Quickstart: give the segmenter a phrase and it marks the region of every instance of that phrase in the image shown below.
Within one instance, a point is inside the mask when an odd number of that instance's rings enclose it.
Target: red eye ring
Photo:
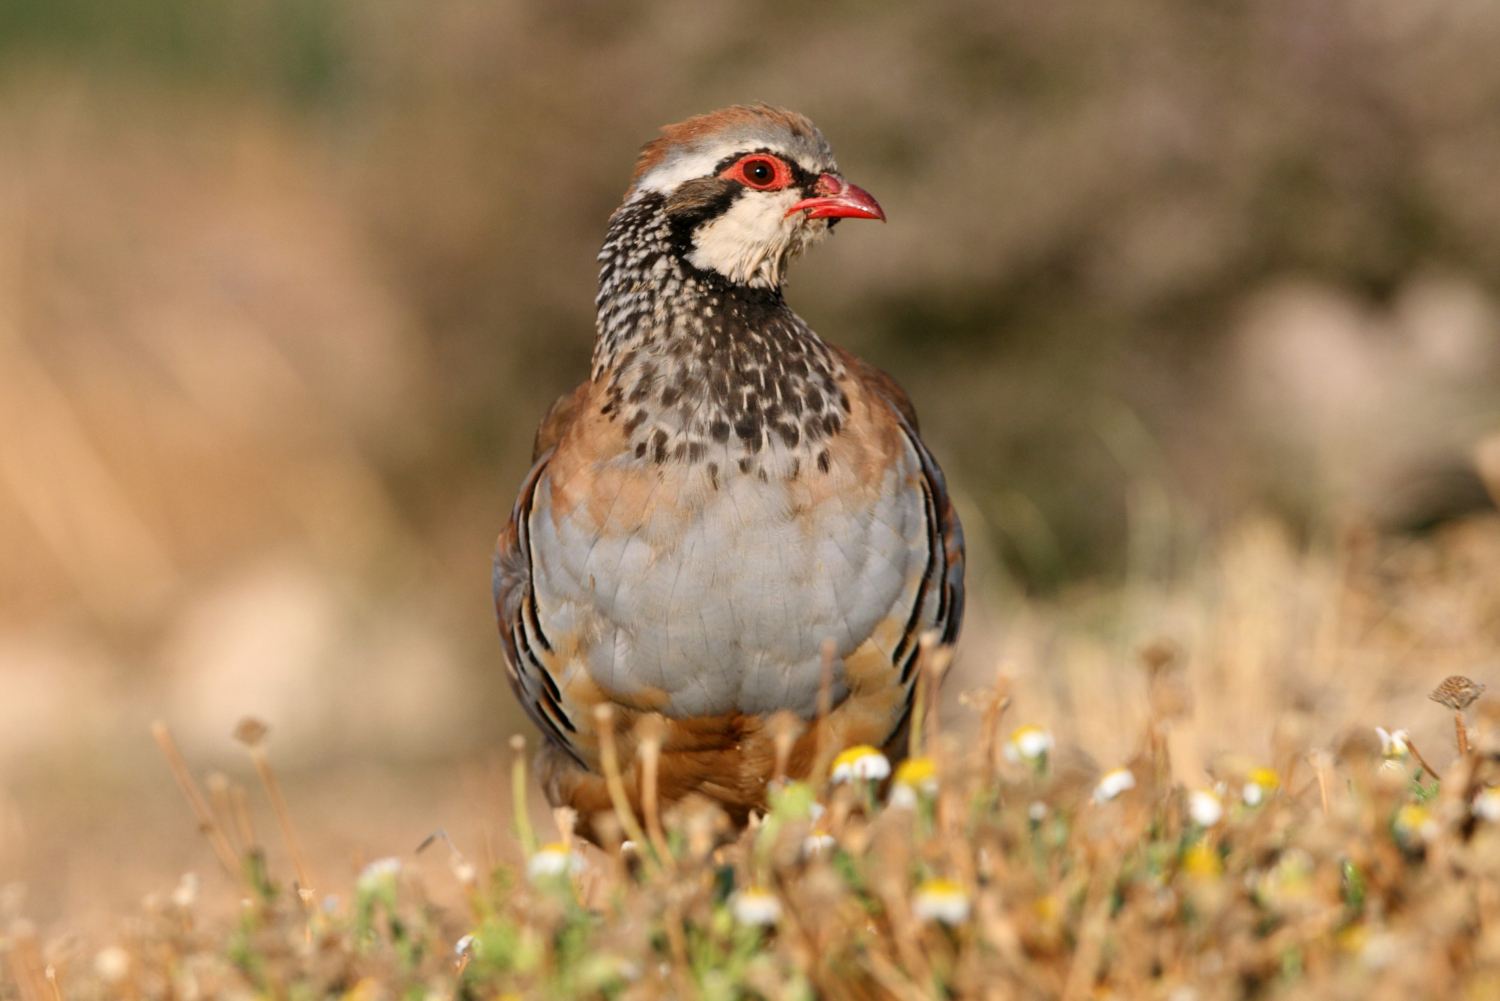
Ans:
[[[791,184],[791,172],[787,165],[777,157],[763,153],[754,153],[745,156],[721,173],[721,177],[737,181],[749,187],[759,190],[778,190]]]

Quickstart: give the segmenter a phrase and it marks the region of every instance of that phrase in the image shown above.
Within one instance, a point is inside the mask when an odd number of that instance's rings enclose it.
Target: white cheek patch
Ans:
[[[800,198],[799,190],[789,188],[772,192],[746,190],[738,196],[730,208],[695,232],[693,249],[687,258],[696,268],[716,270],[733,282],[759,286],[775,287],[780,284],[781,270],[789,258],[826,230],[826,226],[809,227],[800,212],[788,217],[787,212]]]

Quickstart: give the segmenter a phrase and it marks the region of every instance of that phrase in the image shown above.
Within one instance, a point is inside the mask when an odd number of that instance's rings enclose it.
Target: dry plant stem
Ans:
[[[809,981],[815,991],[820,985],[820,973],[818,960],[820,953],[808,930],[800,920],[795,906],[790,900],[781,920],[778,935],[784,937],[790,947],[792,962],[807,975]]]
[[[237,857],[243,857],[247,850],[243,839],[238,837],[227,778],[222,773],[214,772],[209,774],[207,781],[210,800],[217,821],[226,834]]]
[[[676,871],[675,861],[670,854],[660,819],[658,797],[658,770],[660,758],[660,739],[653,735],[642,741],[639,747],[639,755],[642,763],[641,792],[641,805],[650,842],[659,859],[669,871]]]
[[[531,823],[527,799],[527,773],[525,757],[526,741],[522,735],[517,734],[510,738],[509,745],[513,755],[511,770],[511,783],[513,822],[524,853],[528,858],[536,852],[538,847],[537,839]]]
[[[6,966],[9,971],[10,979],[15,985],[19,1001],[45,1001],[45,996],[37,992],[35,985],[31,981],[31,975],[18,948],[13,946],[5,952]]]
[[[1085,905],[1085,915],[1079,930],[1079,937],[1062,994],[1063,1001],[1072,1001],[1092,996],[1109,924],[1109,910],[1112,902],[1110,890],[1115,881],[1121,854],[1112,840],[1104,845],[1094,861],[1094,870]]]
[[[910,725],[908,735],[908,756],[913,758],[922,756],[924,747],[924,736],[931,679],[928,666],[931,662],[936,635],[930,630],[920,636],[918,642],[919,649],[914,686]]]
[[[215,819],[211,810],[198,789],[166,725],[160,721],[152,724],[152,733],[186,797],[198,823],[200,832],[204,834],[227,873],[233,878],[245,884],[245,874],[226,836]]]
[[[936,645],[938,637],[935,632],[929,632],[933,645],[924,653],[922,671],[926,678],[926,702],[924,720],[924,740],[921,746],[921,754],[933,756],[938,753],[940,693],[943,679],[952,660],[953,650],[949,647]]]
[[[1467,734],[1463,710],[1454,711],[1457,749],[1460,756],[1465,756],[1469,754],[1470,746]]]
[[[1434,770],[1421,755],[1412,741],[1408,737],[1406,741],[1407,748],[1423,770],[1430,776],[1434,778],[1439,778],[1439,773]]]
[[[784,780],[787,776],[791,756],[798,740],[805,731],[806,727],[802,720],[789,711],[783,710],[771,715],[765,724],[772,736],[773,747],[775,756],[772,779],[777,782]]]
[[[304,897],[304,902],[309,901],[313,886],[310,869],[288,806],[263,745],[255,742],[247,747],[253,764],[271,802],[273,813],[292,862],[300,894]]]
[[[55,968],[49,964],[46,968],[45,973],[46,979],[51,989],[51,1001],[63,1001],[63,996]]]
[[[821,652],[820,671],[820,682],[817,705],[815,746],[816,752],[809,779],[815,786],[821,786],[827,776],[832,759],[838,752],[829,746],[828,722],[832,709],[833,664],[836,658],[836,643],[830,638],[823,641]]]
[[[599,735],[601,766],[605,774],[607,789],[616,814],[627,838],[640,846],[649,843],[631,808],[619,765],[614,728],[614,708],[606,703],[595,707],[594,713]]]
[[[999,766],[999,734],[1003,717],[1010,704],[1009,690],[1009,678],[997,669],[994,685],[988,693],[982,693],[984,697],[984,706],[981,725],[982,741],[982,759],[992,776]]]
[[[253,825],[249,808],[248,793],[244,786],[235,783],[230,786],[230,791],[233,813],[241,841],[247,851],[253,852],[259,849],[258,838]]]
[[[574,841],[577,821],[577,812],[569,807],[555,807],[552,812],[559,837],[559,842],[564,845],[566,850],[570,852],[574,849],[575,845]]]
[[[920,983],[931,982],[931,968],[921,947],[921,930],[911,910],[906,894],[904,871],[911,859],[903,857],[896,866],[886,866],[888,872],[872,887],[883,903],[892,928],[894,943],[901,962],[910,976]]]
[[[681,909],[675,902],[667,907],[663,916],[665,929],[672,958],[670,975],[678,997],[687,1001],[699,997],[689,972],[691,969]]]
[[[40,956],[34,933],[27,922],[17,921],[10,930],[11,942],[5,952],[12,979],[18,990],[22,1001],[50,1001],[49,992],[42,976]]]
[[[864,959],[865,967],[880,986],[901,1001],[930,1001],[929,995],[901,973],[899,968],[883,951],[872,947],[866,951]]]

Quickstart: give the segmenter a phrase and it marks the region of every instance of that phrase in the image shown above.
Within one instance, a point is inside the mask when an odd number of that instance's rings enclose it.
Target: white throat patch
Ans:
[[[827,223],[809,222],[800,212],[788,217],[787,212],[801,197],[797,189],[785,189],[774,192],[746,191],[738,196],[729,209],[695,231],[693,248],[687,259],[696,267],[718,271],[732,282],[774,288],[780,286],[782,269],[789,260],[827,232]]]

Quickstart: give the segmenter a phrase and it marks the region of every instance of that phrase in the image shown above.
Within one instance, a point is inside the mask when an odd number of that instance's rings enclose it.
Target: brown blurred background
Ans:
[[[1261,592],[1298,609],[1276,582],[1361,525],[1395,544],[1464,521],[1496,554],[1474,450],[1500,423],[1500,6],[1477,0],[1203,3],[1192,0],[789,4],[471,0],[5,0],[0,18],[0,884],[44,921],[119,903],[210,863],[147,733],[151,719],[169,721],[195,767],[247,772],[229,731],[247,713],[263,718],[314,850],[329,868],[411,848],[434,827],[484,827],[492,754],[525,723],[506,690],[488,593],[488,553],[526,467],[536,418],[585,374],[591,345],[596,250],[639,146],[662,124],[730,103],[762,100],[799,109],[821,125],[848,176],[880,198],[890,224],[846,227],[793,270],[789,300],[821,333],[892,370],[908,387],[959,498],[973,557],[971,613],[960,673],[984,680],[1003,658],[1051,679],[1058,662],[1096,664],[1163,628],[1193,649],[1194,621],[1243,621],[1269,650]],[[1440,615],[1494,636],[1492,611],[1461,572]],[[1403,682],[1399,658],[1382,693],[1425,691],[1426,673]],[[1092,706],[1054,692],[1053,724]],[[1038,622],[1072,621],[1062,654]],[[1264,665],[1238,644],[1249,679]]]

